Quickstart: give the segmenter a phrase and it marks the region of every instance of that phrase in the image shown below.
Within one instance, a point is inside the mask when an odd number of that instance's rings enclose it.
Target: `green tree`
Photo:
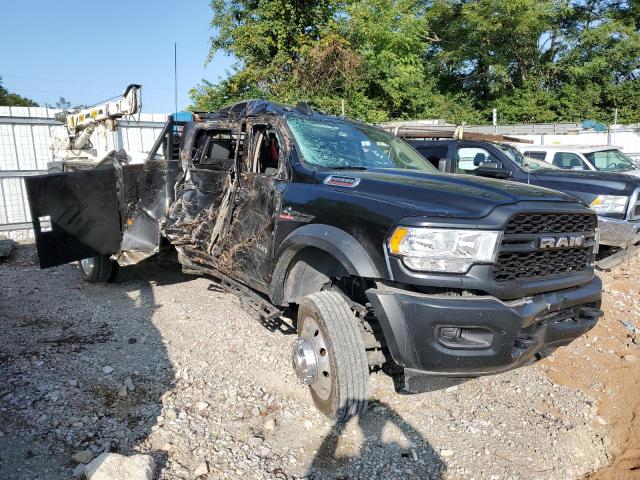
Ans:
[[[61,96],[56,103],[54,107],[55,108],[61,109],[65,109],[67,110],[71,108],[71,102],[70,102],[63,97]]]
[[[498,108],[500,122],[578,121],[587,118],[610,122],[617,107],[620,121],[640,121],[639,83],[640,61],[640,2],[633,0],[432,0],[325,0],[317,2],[286,0],[214,0],[210,57],[219,50],[238,59],[234,68],[218,83],[204,81],[190,92],[195,110],[211,110],[242,99],[259,97],[289,103],[305,100],[331,113],[339,113],[344,99],[348,115],[372,121],[400,118],[444,118],[451,122],[489,123],[492,108]]]
[[[28,107],[30,106],[37,107],[38,105],[35,101],[21,96],[15,93],[9,92],[2,84],[2,77],[0,77],[0,106],[24,106]]]
[[[457,120],[478,121],[479,117],[471,106],[471,100],[462,94],[438,92],[437,79],[431,76],[425,67],[424,56],[432,41],[428,33],[425,3],[414,0],[371,0],[364,2],[297,2],[287,1],[265,2],[212,2],[214,17],[212,25],[218,32],[212,39],[210,56],[218,50],[234,56],[240,60],[226,78],[216,84],[204,81],[190,92],[195,110],[215,109],[234,101],[256,97],[291,103],[304,100],[325,111],[338,114],[344,99],[347,115],[371,121],[380,121],[392,118],[417,118],[441,116]],[[300,19],[290,21],[301,11]],[[278,12],[290,12],[282,17]]]

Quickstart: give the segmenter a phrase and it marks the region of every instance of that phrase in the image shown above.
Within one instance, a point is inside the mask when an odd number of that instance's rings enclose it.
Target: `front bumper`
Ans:
[[[581,286],[506,302],[490,296],[456,296],[426,295],[386,286],[367,290],[367,294],[382,328],[391,356],[399,366],[433,375],[467,377],[491,374],[522,366],[548,354],[559,346],[565,345],[594,327],[602,313],[599,309],[601,298],[602,282],[596,277],[589,283]]]
[[[640,242],[640,221],[634,221],[598,216],[599,232],[599,237],[600,244],[610,246],[625,248]]]

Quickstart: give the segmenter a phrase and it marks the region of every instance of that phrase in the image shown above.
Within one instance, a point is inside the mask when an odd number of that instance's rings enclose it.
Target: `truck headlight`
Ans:
[[[591,202],[590,207],[599,214],[616,213],[625,213],[628,199],[628,196],[599,195]]]
[[[494,263],[502,235],[501,231],[468,230],[424,227],[400,227],[396,228],[389,240],[388,245],[389,249],[392,254],[401,256],[404,263],[410,270],[437,272],[466,273],[473,264],[480,263]]]

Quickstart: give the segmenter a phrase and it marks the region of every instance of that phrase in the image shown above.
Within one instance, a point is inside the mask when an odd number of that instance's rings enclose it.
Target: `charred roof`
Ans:
[[[247,118],[269,114],[273,115],[282,116],[293,114],[308,115],[317,115],[326,116],[321,113],[314,111],[306,102],[301,102],[294,106],[287,105],[265,100],[257,99],[252,99],[233,104],[215,112],[196,112],[197,117],[204,121],[217,120],[238,121]]]

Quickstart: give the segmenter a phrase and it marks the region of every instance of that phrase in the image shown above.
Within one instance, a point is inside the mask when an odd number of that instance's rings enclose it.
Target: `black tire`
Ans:
[[[305,331],[305,322],[312,318],[314,322],[309,322],[313,329],[317,326],[324,341],[331,374],[323,376],[329,377],[331,388],[327,399],[326,389],[320,396],[312,384],[308,387],[315,405],[322,413],[338,422],[345,421],[364,412],[367,408],[369,396],[369,370],[365,348],[357,321],[348,303],[339,293],[327,291],[307,295],[301,301],[298,312],[298,333],[302,336]],[[319,376],[329,372],[318,372]]]
[[[111,281],[114,276],[114,267],[113,262],[108,255],[102,255],[78,261],[78,267],[81,279],[86,282],[91,283],[98,283]]]

